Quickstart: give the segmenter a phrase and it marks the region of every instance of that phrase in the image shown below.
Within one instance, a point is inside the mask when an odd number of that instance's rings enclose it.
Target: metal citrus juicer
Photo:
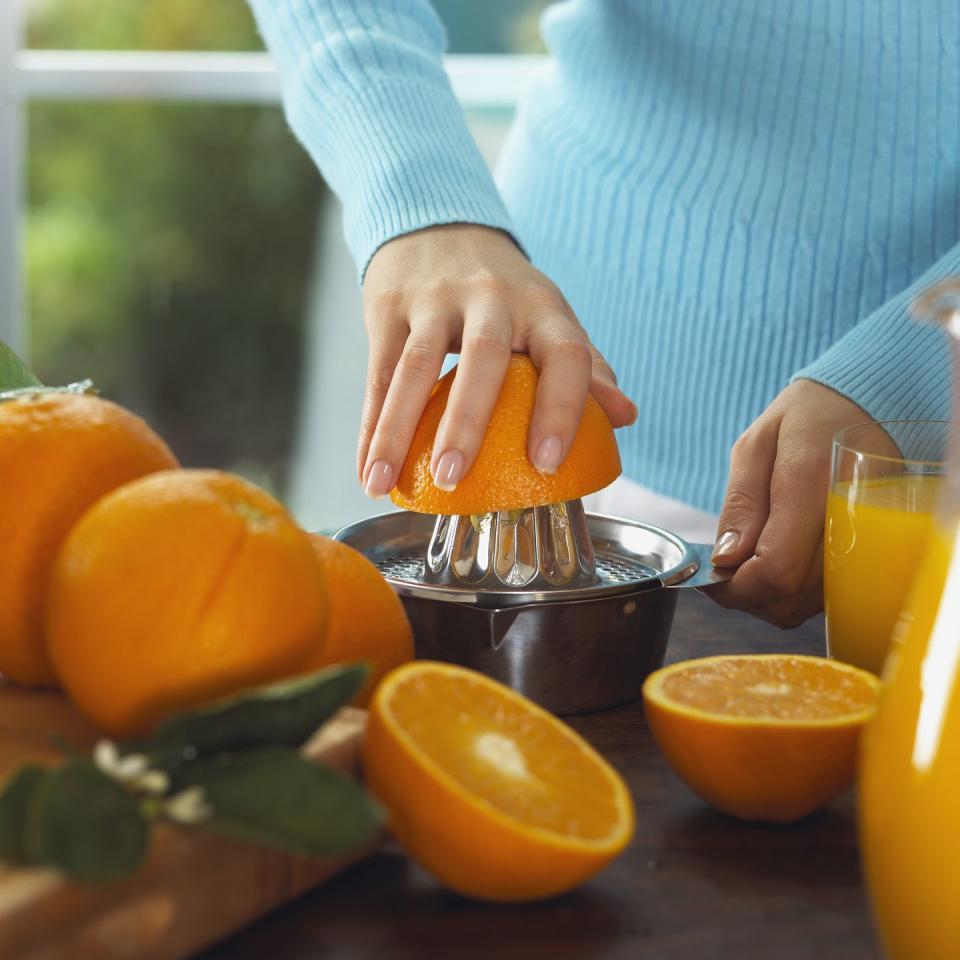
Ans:
[[[585,513],[581,500],[473,516],[436,516],[407,512],[380,514],[342,528],[335,537],[360,551],[377,566],[402,599],[413,629],[417,656],[469,666],[511,686],[560,716],[597,710],[638,699],[645,676],[662,664],[680,587],[703,587],[730,577],[730,570],[715,569],[709,560],[713,545],[691,544],[668,531],[643,522]]]
[[[527,489],[530,506],[471,515],[435,515],[405,511],[374,516],[343,528],[335,535],[371,560],[401,597],[412,626],[417,657],[463,664],[504,682],[558,715],[594,711],[637,699],[646,675],[662,664],[680,586],[702,587],[730,576],[710,565],[711,546],[694,544],[651,524],[585,513],[581,499],[547,502],[561,490],[582,495],[590,490],[582,482],[534,483],[525,451],[537,375],[528,357],[512,356],[486,435],[498,437],[495,446],[482,446],[471,468],[473,497],[461,490],[452,500],[436,488],[429,470],[433,446],[456,370],[440,379],[425,409],[391,499],[404,506],[514,507],[517,489]],[[577,435],[562,466],[590,474],[598,487],[619,475],[619,461],[612,427],[596,401],[588,396]]]

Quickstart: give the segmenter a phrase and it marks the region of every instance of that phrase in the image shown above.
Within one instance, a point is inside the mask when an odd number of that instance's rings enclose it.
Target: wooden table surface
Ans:
[[[873,942],[858,862],[853,795],[847,793],[826,810],[798,824],[782,827],[744,824],[711,811],[673,776],[653,743],[639,705],[574,718],[571,723],[625,775],[637,805],[637,833],[630,849],[617,861],[577,892],[548,902],[515,906],[481,904],[447,893],[396,849],[388,849],[203,954],[204,960],[302,960],[317,958],[442,958],[485,957],[616,958],[776,960],[875,960],[880,956]],[[823,652],[823,625],[820,617],[794,631],[784,633],[740,613],[724,611],[699,594],[683,591],[673,628],[667,660],[731,652]]]

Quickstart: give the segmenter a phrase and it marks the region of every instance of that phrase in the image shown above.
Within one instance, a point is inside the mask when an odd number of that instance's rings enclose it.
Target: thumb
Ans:
[[[769,514],[771,476],[776,459],[779,424],[778,420],[774,425],[756,422],[737,440],[731,451],[728,485],[718,527],[718,533],[711,560],[717,566],[738,566],[753,556],[759,538]]]

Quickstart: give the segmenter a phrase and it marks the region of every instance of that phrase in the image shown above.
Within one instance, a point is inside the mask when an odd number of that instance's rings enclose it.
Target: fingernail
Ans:
[[[384,497],[393,487],[393,469],[390,463],[385,460],[376,460],[370,468],[364,488],[365,494],[369,497],[376,499]]]
[[[541,441],[534,456],[533,465],[538,471],[547,474],[555,473],[560,463],[562,455],[562,443],[558,437],[550,436]]]
[[[740,539],[739,533],[732,530],[727,530],[717,538],[711,560],[732,555],[735,551],[739,543]]]
[[[459,450],[448,450],[441,455],[433,471],[434,484],[441,490],[448,492],[453,491],[462,477],[464,469],[464,456]]]

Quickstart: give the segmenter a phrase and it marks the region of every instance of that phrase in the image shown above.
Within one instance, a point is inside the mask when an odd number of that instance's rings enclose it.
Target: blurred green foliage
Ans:
[[[303,320],[323,185],[307,158],[293,140],[278,108],[128,104],[44,104],[31,106],[27,267],[33,363],[42,381],[56,383],[91,376],[107,395],[139,410],[158,427],[185,462],[230,465],[237,459],[279,459],[287,454],[297,409]]]
[[[62,49],[199,50],[245,51],[261,49],[253,18],[245,0],[28,0],[27,43],[29,47]]]
[[[65,49],[208,50],[240,51],[262,49],[246,0],[28,0],[28,46]],[[447,27],[449,51],[460,53],[518,53],[539,52],[543,49],[536,22],[550,0],[433,0],[433,5]]]
[[[33,103],[29,109],[27,276],[32,362],[43,382],[59,383],[91,376],[106,394],[142,413],[162,432],[184,463],[235,467],[241,463],[277,464],[289,453],[300,395],[301,353],[312,265],[316,257],[316,222],[326,194],[319,176],[287,130],[278,107],[87,103]],[[28,46],[65,49],[254,50],[261,46],[245,0],[29,0]],[[537,48],[535,20],[544,2],[442,0],[435,5],[448,24],[452,50],[477,53]]]
[[[296,420],[301,372],[300,355],[318,212],[325,190],[313,166],[287,130],[278,107],[130,103],[40,103],[29,107],[27,266],[32,361],[42,379],[53,384],[91,375],[105,393],[142,413],[167,438],[184,463],[233,467],[244,460],[279,464],[288,454]],[[28,42],[33,47],[159,49],[255,49],[260,45],[248,6],[240,0],[40,0],[29,7]]]

